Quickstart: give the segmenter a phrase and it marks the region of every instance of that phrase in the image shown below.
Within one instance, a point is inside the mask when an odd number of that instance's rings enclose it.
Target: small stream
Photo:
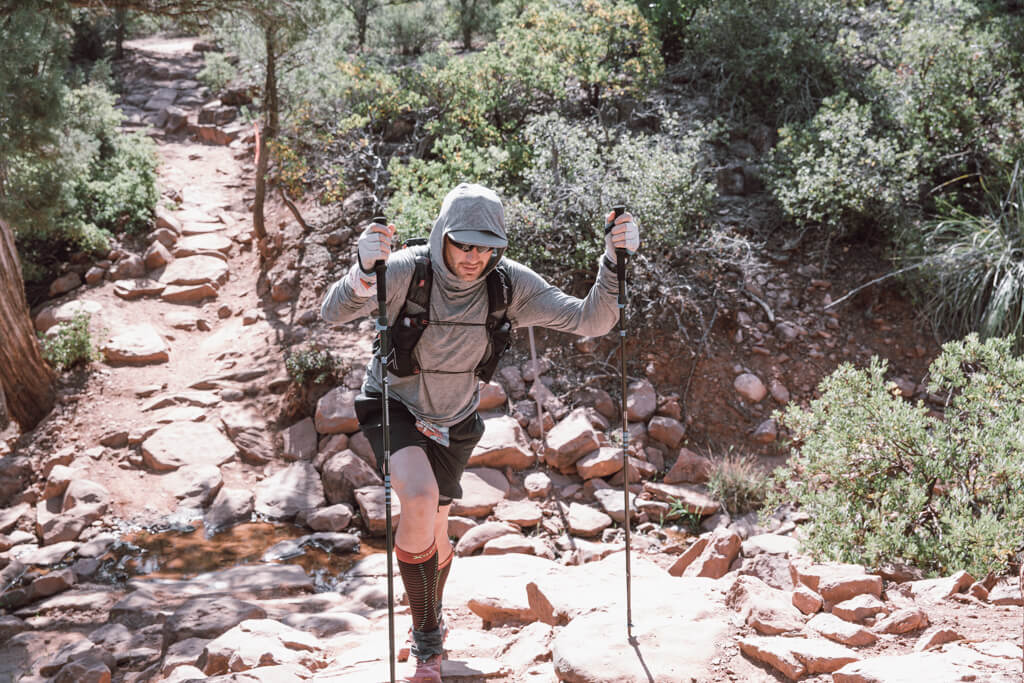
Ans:
[[[383,551],[383,540],[361,538],[357,552],[331,553],[310,542],[300,546],[297,542],[310,535],[309,529],[292,525],[256,521],[240,524],[207,538],[203,531],[202,523],[198,520],[188,524],[179,524],[165,530],[141,530],[124,533],[103,557],[94,579],[106,583],[120,584],[130,579],[142,577],[182,580],[204,573],[230,568],[237,565],[270,561],[299,565],[313,578],[316,592],[336,590],[339,578],[358,561],[372,554]]]

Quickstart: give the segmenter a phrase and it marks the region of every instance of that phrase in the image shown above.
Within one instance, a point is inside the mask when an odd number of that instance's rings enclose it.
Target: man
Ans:
[[[459,483],[464,468],[485,427],[478,413],[478,366],[492,354],[492,340],[485,325],[491,308],[487,277],[500,263],[510,291],[505,314],[513,327],[540,326],[586,336],[605,335],[618,320],[615,248],[635,252],[639,245],[639,229],[627,212],[617,217],[606,237],[606,252],[599,265],[597,280],[584,300],[567,295],[522,264],[501,257],[507,244],[503,207],[496,193],[482,186],[462,183],[447,194],[429,237],[429,257],[433,280],[429,297],[429,321],[411,352],[415,370],[404,376],[389,372],[391,480],[402,507],[394,548],[413,620],[409,681],[439,681],[445,631],[440,602],[454,552],[447,533],[450,503],[463,495]],[[342,323],[373,312],[376,307],[376,276],[372,268],[377,261],[386,261],[388,326],[392,326],[406,307],[410,283],[417,268],[414,249],[390,252],[395,228],[374,223],[358,239],[358,262],[328,290],[320,310],[324,320]],[[382,424],[382,363],[378,353],[370,361],[356,409],[361,427],[374,448],[379,468],[383,465]],[[404,314],[393,338],[410,326]]]

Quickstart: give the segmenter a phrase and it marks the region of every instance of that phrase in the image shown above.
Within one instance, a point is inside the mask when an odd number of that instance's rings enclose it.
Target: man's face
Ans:
[[[493,253],[494,249],[461,244],[446,237],[445,242],[444,255],[446,264],[459,280],[470,281],[477,279],[482,273]]]

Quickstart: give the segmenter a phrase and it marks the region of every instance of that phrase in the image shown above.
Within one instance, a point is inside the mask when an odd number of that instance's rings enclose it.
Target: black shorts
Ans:
[[[449,447],[442,446],[421,433],[415,426],[416,419],[403,404],[396,400],[389,398],[390,444],[390,454],[409,446],[419,446],[426,454],[439,489],[440,506],[462,497],[462,489],[459,482],[471,454],[484,433],[484,423],[477,412],[449,428]],[[383,473],[384,457],[381,398],[380,394],[360,394],[355,401],[355,409],[361,429],[368,439],[373,449],[378,467]]]

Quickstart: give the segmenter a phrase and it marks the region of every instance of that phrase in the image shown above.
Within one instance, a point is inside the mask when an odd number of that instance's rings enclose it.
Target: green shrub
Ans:
[[[59,372],[67,370],[79,364],[87,364],[100,358],[98,350],[94,347],[89,330],[90,315],[86,313],[80,313],[75,315],[71,321],[61,324],[56,334],[39,334],[43,359]]]
[[[730,452],[721,458],[713,460],[708,483],[708,488],[712,496],[721,501],[728,512],[732,515],[739,515],[759,509],[763,505],[768,478],[759,466],[755,457],[749,454],[743,455]]]
[[[800,227],[815,227],[836,235],[855,232],[863,225],[890,225],[898,221],[905,203],[916,197],[915,170],[912,158],[900,150],[894,141],[877,132],[869,107],[842,95],[826,99],[809,124],[782,127],[767,176],[770,189],[786,216]]]
[[[983,339],[998,336],[1011,337],[1016,352],[1024,352],[1024,262],[1021,257],[1024,247],[1024,171],[1019,163],[1010,177],[1008,190],[1002,191],[1006,184],[989,187],[985,205],[977,216],[955,206],[945,206],[946,215],[928,224],[918,245],[907,247],[913,254],[912,261],[921,264],[914,281],[925,302],[925,309],[937,328],[956,337],[977,331]]]
[[[1024,397],[1024,358],[1012,355],[1010,339],[994,338],[983,343],[975,335],[947,344],[929,369],[929,391],[950,396],[943,417],[935,417],[924,404],[914,405],[902,399],[894,385],[885,380],[886,363],[875,358],[865,370],[844,363],[818,387],[821,395],[806,408],[790,406],[781,418],[798,444],[786,466],[775,471],[768,509],[793,500],[811,515],[801,542],[817,557],[877,567],[890,562],[909,562],[932,574],[947,574],[963,568],[977,576],[1004,570],[1024,532]]]
[[[432,224],[438,214],[443,196],[460,182],[480,182],[500,191],[501,166],[509,160],[509,154],[498,147],[477,148],[467,144],[460,135],[451,135],[440,139],[434,144],[432,160],[414,158],[404,161],[394,157],[389,164],[390,186],[395,190],[388,202],[388,216],[400,230],[402,239],[429,234]]]
[[[870,71],[867,82],[901,139],[902,146],[915,154],[924,181],[937,185],[966,174],[992,171],[992,161],[1003,163],[1017,159],[1022,149],[1022,74],[1018,58],[1007,49],[1007,41],[998,28],[980,20],[975,6],[956,0],[944,0],[919,9],[904,25],[884,34],[885,41],[875,45],[877,65]]]
[[[383,41],[404,57],[419,55],[436,43],[441,33],[441,16],[443,11],[438,0],[428,0],[387,6],[382,10],[380,24]]]
[[[579,0],[571,3],[558,4],[536,3],[525,10],[518,23],[499,32],[498,39],[502,49],[514,63],[531,66],[535,79],[548,81],[553,91],[559,94],[577,89],[585,102],[594,107],[609,99],[628,97],[642,97],[660,77],[663,67],[658,45],[649,25],[633,4],[608,0]]]
[[[688,27],[694,16],[699,9],[708,5],[710,0],[636,0],[636,4],[639,10],[651,25],[662,44],[662,53],[666,58],[678,57],[685,43]]]
[[[451,38],[459,40],[463,49],[468,50],[472,48],[472,39],[474,35],[483,35],[492,37],[501,17],[500,3],[486,0],[445,0],[448,22],[451,27]]]
[[[715,90],[717,102],[723,109],[763,118],[773,124],[805,119],[812,115],[822,99],[837,92],[843,81],[844,66],[833,47],[840,31],[843,4],[827,0],[722,0],[704,4],[689,23],[687,54],[693,54],[698,74]]]
[[[211,51],[204,53],[204,65],[197,75],[198,80],[215,92],[223,91],[238,75],[238,68],[226,54],[222,52]]]
[[[0,211],[15,227],[19,248],[26,266],[26,280],[48,277],[57,257],[64,252],[77,249],[96,254],[106,252],[111,234],[147,230],[157,198],[155,145],[142,134],[124,134],[119,131],[121,115],[114,107],[114,95],[101,83],[88,83],[78,88],[66,91],[61,104],[65,113],[59,132],[60,145],[38,154],[12,155],[8,160],[4,191],[0,198]]]
[[[509,202],[510,253],[564,285],[578,278],[590,281],[604,247],[603,218],[614,204],[624,203],[643,226],[643,251],[654,254],[663,249],[674,250],[685,236],[695,234],[704,219],[715,192],[700,170],[703,130],[655,135],[614,133],[595,123],[574,123],[552,114],[534,119],[526,129],[526,139],[532,150],[532,162],[525,175],[527,190],[521,200]],[[636,280],[644,280],[643,259],[635,260]]]
[[[289,353],[285,360],[286,371],[293,381],[301,385],[305,384],[308,379],[314,384],[322,384],[329,380],[341,363],[327,350],[314,346]]]

